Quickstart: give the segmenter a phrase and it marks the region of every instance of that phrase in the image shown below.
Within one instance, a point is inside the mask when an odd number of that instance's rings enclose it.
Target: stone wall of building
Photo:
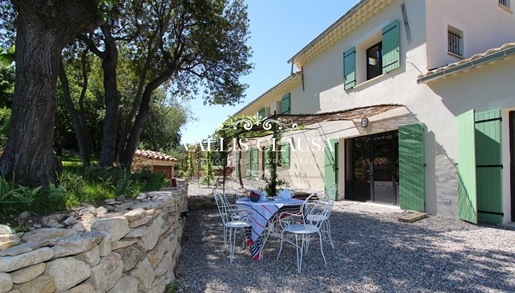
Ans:
[[[188,185],[186,181],[178,180],[177,188],[168,188],[160,191],[141,194],[137,199],[120,198],[106,201],[105,205],[81,210],[81,213],[73,218],[67,218],[59,224],[63,228],[42,228],[21,234],[14,234],[8,226],[0,225],[0,293],[7,292],[97,292],[101,293],[164,292],[167,284],[175,280],[174,272],[181,250],[181,240],[185,223],[184,212],[188,211]]]

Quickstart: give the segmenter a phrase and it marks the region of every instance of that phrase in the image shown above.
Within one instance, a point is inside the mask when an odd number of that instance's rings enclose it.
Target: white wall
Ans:
[[[513,42],[515,39],[515,14],[499,7],[498,0],[453,1],[427,0],[427,32],[428,60],[427,69],[438,67],[451,63],[459,61],[459,58],[447,54],[447,29],[448,25],[454,26],[464,32],[465,58],[471,57],[472,55],[484,52],[489,49],[499,47],[504,43]]]

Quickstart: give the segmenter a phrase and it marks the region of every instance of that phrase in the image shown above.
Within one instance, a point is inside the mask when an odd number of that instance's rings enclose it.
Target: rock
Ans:
[[[91,274],[90,281],[98,292],[102,293],[106,292],[115,286],[115,285],[120,279],[122,275],[123,267],[123,263],[119,254],[113,252],[107,256],[102,258],[97,266],[91,268]]]
[[[10,272],[26,267],[44,262],[53,258],[54,254],[53,250],[47,247],[14,256],[0,257],[0,272]]]
[[[104,239],[100,242],[98,246],[99,248],[99,253],[101,257],[103,257],[107,256],[112,252],[111,243],[111,237],[109,233],[103,231],[99,231],[104,235]]]
[[[147,257],[149,260],[153,268],[157,267],[158,264],[161,259],[166,252],[169,251],[170,243],[169,239],[163,239],[155,248],[148,252]]]
[[[154,272],[148,259],[144,258],[140,263],[138,267],[130,272],[130,275],[136,278],[139,282],[138,286],[138,290],[142,291],[146,291],[151,288],[152,284],[154,280],[155,276]]]
[[[68,293],[94,293],[96,292],[95,289],[91,283],[87,281],[84,282],[66,291]]]
[[[139,208],[130,211],[124,214],[124,217],[130,222],[136,221],[141,219],[145,217],[146,215],[146,213],[144,209]]]
[[[54,219],[50,219],[46,225],[52,228],[61,228],[65,226],[59,223],[55,220]]]
[[[123,248],[117,251],[117,252],[120,256],[123,263],[123,272],[125,272],[133,268],[137,263],[145,258],[145,252],[140,246],[136,245],[131,245],[131,246]]]
[[[133,203],[134,202],[127,202],[129,203],[124,203],[120,205],[116,206],[114,210],[120,212],[124,212],[130,208],[132,207]]]
[[[25,219],[30,217],[31,215],[29,212],[25,211],[21,213],[18,217],[21,219]]]
[[[64,220],[68,215],[66,214],[54,214],[50,215],[43,217],[42,221],[43,225],[49,226],[49,222],[53,220],[53,221],[58,222],[60,222]]]
[[[83,262],[72,257],[68,257],[64,258],[60,258],[52,261],[48,263],[44,274],[49,276],[53,278],[55,286],[57,291],[63,291],[73,287],[90,277],[91,273],[89,265]]]
[[[152,284],[152,288],[146,291],[145,293],[160,293],[165,292],[166,286],[166,280],[165,276],[160,276],[162,277],[156,277]]]
[[[44,241],[37,242],[33,242],[23,243],[19,245],[14,246],[4,250],[0,251],[0,257],[5,256],[13,256],[28,252],[33,251],[45,246],[48,246],[53,242],[49,240],[42,240]]]
[[[51,277],[49,276],[42,275],[37,278],[36,279],[29,282],[18,285],[14,285],[13,289],[17,289],[21,292],[26,293],[51,293],[55,291],[56,287]]]
[[[147,226],[140,226],[135,228],[134,228],[124,237],[142,237],[146,235],[149,227]]]
[[[24,242],[39,242],[45,240],[54,240],[58,238],[68,237],[74,233],[73,231],[67,229],[55,228],[44,228],[32,231],[31,231],[24,234],[20,239]]]
[[[138,238],[130,238],[126,237],[118,241],[115,241],[111,242],[111,249],[114,250],[115,250],[130,246],[131,245],[137,243]]]
[[[134,221],[129,223],[130,228],[133,228],[141,226],[146,224],[152,220],[153,218],[153,216],[152,215],[148,215],[141,219],[137,220]]]
[[[118,241],[128,233],[131,231],[128,224],[128,220],[124,217],[112,217],[114,218],[102,219],[98,219],[92,223],[91,228],[92,230],[103,231],[108,232],[111,236],[111,241]]]
[[[14,284],[20,284],[32,281],[38,277],[43,274],[46,268],[46,263],[40,263],[35,265],[24,268],[10,273],[12,279]]]
[[[91,226],[93,223],[93,222],[97,220],[94,215],[95,214],[87,214],[83,216],[82,217],[80,223],[82,223],[85,228],[86,231],[91,231]]]
[[[69,237],[57,241],[52,249],[55,254],[54,258],[77,254],[89,251],[103,240],[105,236],[101,233],[97,231],[84,232],[86,233],[75,234]]]
[[[156,277],[159,277],[164,275],[172,262],[172,254],[171,252],[167,252],[162,258],[157,266],[154,270]]]
[[[6,273],[0,273],[0,293],[2,293],[7,292],[11,290],[13,286],[13,280],[12,280],[10,275]]]
[[[75,224],[76,222],[75,218],[72,216],[69,217],[62,222],[62,224],[63,224],[67,226],[71,226]]]
[[[6,225],[0,225],[0,235],[5,234],[12,234],[12,231],[10,227]]]
[[[83,223],[81,222],[79,222],[72,226],[74,227],[70,228],[74,231],[79,232],[85,232],[86,230],[86,229]]]
[[[13,234],[0,234],[0,251],[3,250],[7,249],[13,246],[18,245],[21,241],[19,237],[17,235]]]
[[[157,242],[158,239],[161,231],[161,226],[163,225],[164,221],[163,221],[161,216],[157,217],[159,218],[156,218],[150,227],[149,227],[145,236],[141,237],[141,241],[146,245],[146,247],[150,250],[154,247]]]
[[[96,216],[100,218],[104,217],[106,213],[107,214],[109,212],[105,207],[101,206],[96,209]]]
[[[79,254],[75,256],[76,259],[84,262],[89,264],[91,266],[95,266],[99,263],[100,259],[99,247],[98,245],[91,249],[90,251]]]
[[[130,276],[125,275],[120,278],[120,279],[112,289],[107,292],[108,293],[135,293],[139,292],[137,290],[139,281],[135,278]]]

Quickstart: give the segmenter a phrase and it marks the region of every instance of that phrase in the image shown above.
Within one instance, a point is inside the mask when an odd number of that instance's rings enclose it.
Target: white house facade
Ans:
[[[367,201],[398,205],[403,209],[424,211],[432,214],[459,217],[471,222],[507,223],[515,220],[515,142],[515,31],[514,0],[485,0],[472,2],[429,0],[422,1],[362,0],[291,58],[292,74],[240,110],[234,115],[258,115],[272,119],[280,117],[302,125],[302,129],[283,133],[282,161],[278,171],[279,177],[288,181],[291,188],[321,190],[334,183],[338,185],[339,199]],[[266,165],[265,152],[252,140],[247,151],[241,153],[238,166],[247,177],[259,180]]]

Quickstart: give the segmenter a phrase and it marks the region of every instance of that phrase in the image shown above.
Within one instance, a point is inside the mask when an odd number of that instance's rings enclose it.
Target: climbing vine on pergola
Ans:
[[[271,135],[272,144],[267,151],[267,155],[269,162],[269,167],[271,176],[267,180],[267,186],[266,190],[269,195],[273,195],[277,193],[277,186],[280,182],[277,175],[277,168],[276,153],[279,149],[280,140],[284,132],[294,130],[300,129],[298,125],[284,118],[277,117],[273,116],[261,119],[258,115],[245,116],[232,116],[224,122],[215,132],[214,137],[219,143],[218,151],[221,153],[224,171],[227,164],[227,160],[229,152],[234,150],[241,151],[241,147],[240,143],[241,139],[257,138]],[[243,183],[241,173],[241,168],[238,168],[238,176],[241,187],[243,187]],[[226,173],[224,172],[223,181],[223,187],[225,188]]]

